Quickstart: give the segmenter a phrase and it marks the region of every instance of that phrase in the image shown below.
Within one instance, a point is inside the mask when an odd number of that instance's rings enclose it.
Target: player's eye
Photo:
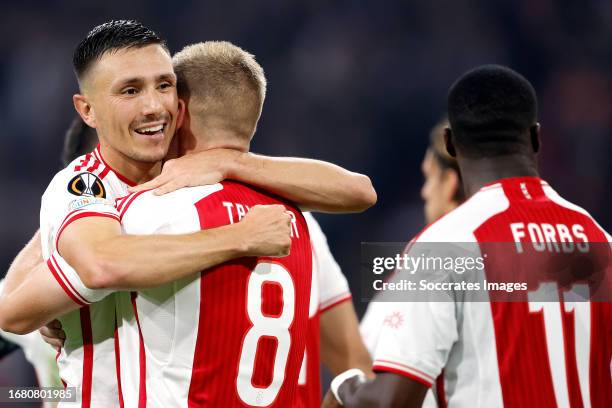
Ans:
[[[133,87],[129,87],[122,90],[121,93],[125,95],[135,95],[139,92],[138,91],[137,89]]]
[[[159,87],[162,90],[166,90],[171,88],[175,85],[170,82],[164,82],[160,84]]]

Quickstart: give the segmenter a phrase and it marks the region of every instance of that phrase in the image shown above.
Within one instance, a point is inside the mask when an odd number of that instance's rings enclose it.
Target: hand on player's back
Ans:
[[[258,205],[251,208],[247,215],[239,222],[243,228],[243,232],[246,244],[246,253],[251,256],[262,256],[283,257],[288,255],[290,251],[291,241],[291,222],[292,218],[290,214],[283,205]]]
[[[39,331],[44,341],[50,345],[58,351],[63,347],[66,336],[61,324],[58,320],[53,320],[46,325],[40,328]]]
[[[130,188],[130,192],[136,192],[144,190],[154,189],[154,195],[162,195],[184,187],[190,187],[215,184],[227,178],[227,174],[232,162],[242,153],[236,150],[219,148],[186,155],[177,159],[168,160],[164,165],[161,174],[148,182]]]

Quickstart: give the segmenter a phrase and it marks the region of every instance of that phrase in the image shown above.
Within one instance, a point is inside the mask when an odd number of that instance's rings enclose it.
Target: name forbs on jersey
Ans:
[[[570,253],[576,250],[584,253],[589,251],[589,243],[583,226],[579,224],[573,224],[570,226],[563,224],[535,223],[533,222],[528,223],[519,222],[510,224],[510,228],[516,245],[517,253],[523,253],[523,246],[522,242],[530,242],[536,252],[542,252],[546,251],[560,253]]]
[[[223,200],[222,205],[226,208],[229,222],[231,224],[238,222],[247,214],[251,207],[240,203],[236,203],[224,201]],[[297,226],[297,221],[293,212],[287,211],[287,212],[291,217],[291,238],[300,238]]]
[[[77,196],[89,196],[102,199],[106,198],[106,194],[104,186],[101,180],[94,174],[87,172],[83,172],[73,177],[69,182],[67,188],[68,192]]]

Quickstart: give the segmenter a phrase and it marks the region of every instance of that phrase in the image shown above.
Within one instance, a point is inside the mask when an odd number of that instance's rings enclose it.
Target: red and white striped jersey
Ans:
[[[77,388],[77,400],[82,407],[109,407],[118,406],[118,398],[114,348],[115,312],[115,299],[110,290],[90,290],[84,286],[76,273],[57,253],[57,243],[62,232],[71,222],[84,217],[107,217],[119,221],[119,215],[114,206],[115,199],[126,194],[128,186],[133,184],[124,177],[114,171],[103,161],[99,145],[93,152],[77,158],[54,177],[42,197],[40,221],[40,227],[43,257],[46,261],[52,274],[70,298],[82,307],[59,318],[66,335],[66,341],[57,359],[61,378],[66,386]]]
[[[282,258],[244,258],[229,262],[196,275],[157,288],[144,290],[131,294],[117,293],[119,322],[118,341],[122,399],[125,406],[176,407],[220,406],[227,407],[293,407],[298,400],[297,383],[306,341],[312,269],[312,258],[309,234],[305,220],[297,209],[287,206],[293,215],[291,254]],[[238,222],[252,206],[259,204],[280,204],[280,200],[236,182],[224,182],[218,185],[182,189],[163,196],[155,196],[149,192],[129,196],[119,205],[124,232],[131,234],[175,234],[188,233]]]
[[[558,302],[536,302],[531,294],[515,292],[521,299],[513,302],[428,302],[380,303],[379,318],[388,322],[383,325],[374,356],[374,370],[397,373],[429,386],[435,384],[440,406],[475,407],[495,407],[552,406],[567,407],[590,406],[597,407],[612,406],[611,366],[612,348],[612,305],[608,302],[565,302],[553,274],[553,281],[541,283],[541,287],[553,285],[553,293],[559,292]],[[429,227],[418,237],[416,242],[442,242],[477,243],[482,250],[492,243],[507,242],[534,245],[544,241],[527,233],[517,235],[520,225],[547,230],[549,224],[561,232],[572,231],[574,242],[603,242],[609,263],[610,236],[582,209],[561,198],[546,182],[534,177],[506,178],[483,188],[462,205]],[[500,265],[492,254],[484,263],[484,272],[488,280],[499,277]],[[500,266],[508,271],[510,263]]]
[[[310,234],[313,256],[313,272],[309,313],[308,333],[306,343],[306,349],[298,381],[300,398],[304,407],[319,407],[321,402],[320,351],[320,314],[351,298],[351,293],[346,279],[331,252],[325,235],[315,218],[309,213],[304,213]]]

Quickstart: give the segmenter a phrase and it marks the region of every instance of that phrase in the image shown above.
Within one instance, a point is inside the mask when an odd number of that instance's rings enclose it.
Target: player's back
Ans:
[[[205,271],[196,276],[156,288],[142,291],[136,296],[124,297],[119,309],[127,319],[119,330],[123,399],[137,398],[125,388],[139,390],[141,399],[146,385],[146,396],[149,406],[261,406],[280,407],[295,406],[298,376],[305,346],[312,268],[310,238],[304,217],[294,207],[286,206],[293,215],[291,254],[282,258],[242,258]],[[130,211],[122,211],[124,230],[128,233],[183,233],[218,227],[238,222],[254,204],[284,204],[270,195],[235,182],[225,182],[218,185],[185,189],[160,197],[145,193],[125,205]],[[137,370],[122,358],[127,355],[146,355]],[[141,333],[143,348],[137,343]]]
[[[505,180],[488,188],[502,190],[508,202],[506,210],[491,217],[474,231],[482,252],[488,254],[484,263],[488,282],[524,282],[530,290],[515,292],[504,301],[505,291],[499,300],[490,292],[500,383],[505,406],[610,406],[612,395],[610,387],[610,359],[612,355],[612,339],[609,326],[612,321],[609,284],[604,274],[610,274],[610,249],[607,235],[585,211],[561,198],[547,183],[535,178],[516,178]]]
[[[487,284],[516,283],[525,282],[528,290],[489,290],[486,295],[490,301],[441,302],[413,303],[398,311],[405,313],[403,325],[411,328],[411,333],[388,334],[395,329],[383,328],[385,335],[377,349],[375,367],[383,371],[399,371],[428,385],[436,384],[437,396],[449,406],[610,406],[610,359],[612,355],[612,335],[609,328],[612,317],[611,303],[570,299],[570,291],[581,285],[592,294],[598,290],[598,301],[611,294],[604,274],[610,275],[610,254],[609,237],[585,211],[561,198],[548,184],[537,178],[524,177],[505,179],[483,188],[464,204],[424,231],[416,242],[476,243],[484,262],[484,274]],[[569,268],[577,260],[588,268]]]

